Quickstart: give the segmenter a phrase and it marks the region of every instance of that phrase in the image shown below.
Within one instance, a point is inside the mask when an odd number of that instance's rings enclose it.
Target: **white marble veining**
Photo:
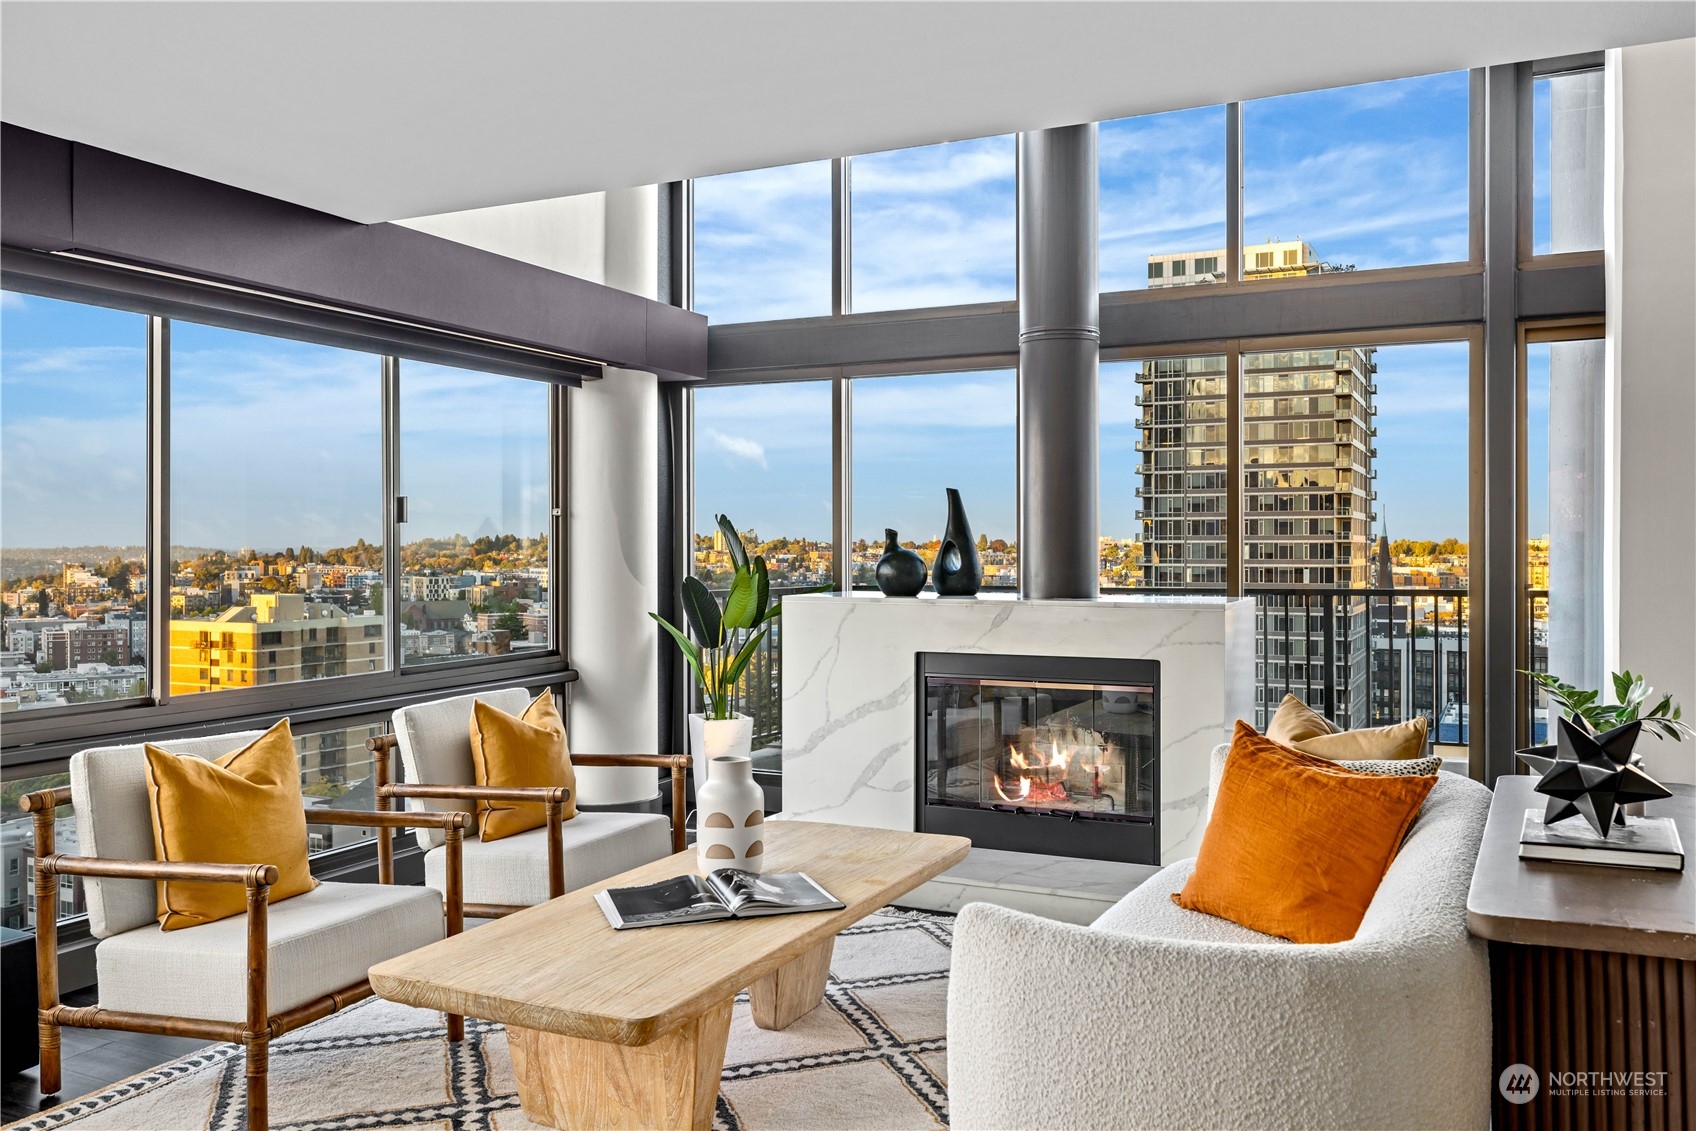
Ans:
[[[1161,662],[1161,856],[1164,863],[1194,854],[1199,846],[1211,751],[1236,719],[1253,717],[1253,600],[1218,597],[1122,597],[1088,601],[981,599],[889,599],[873,594],[814,594],[785,597],[783,621],[783,752],[785,811],[793,817],[910,830],[915,822],[916,652],[953,652],[1150,659]]]

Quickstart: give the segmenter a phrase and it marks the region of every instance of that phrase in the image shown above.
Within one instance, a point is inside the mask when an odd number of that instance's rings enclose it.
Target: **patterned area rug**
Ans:
[[[769,1032],[752,1025],[745,993],[736,1002],[714,1125],[716,1131],[759,1131],[763,1129],[932,1128],[947,1127],[945,1025],[952,917],[887,908],[837,937],[825,1003],[782,1032]],[[274,1041],[271,1056],[271,1123],[275,1131],[331,1131],[383,1127],[434,1127],[465,1131],[512,1131],[537,1127],[522,1116],[502,1026],[468,1018],[465,1042],[449,1045],[440,1014],[372,999]],[[243,1058],[237,1045],[217,1045],[7,1127],[32,1131],[75,1126],[80,1131],[239,1131],[243,1121]]]

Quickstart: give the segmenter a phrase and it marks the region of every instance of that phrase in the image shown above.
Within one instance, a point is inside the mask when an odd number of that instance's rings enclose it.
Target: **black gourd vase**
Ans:
[[[886,528],[886,542],[884,551],[876,565],[875,576],[879,590],[887,597],[916,597],[924,588],[927,578],[927,568],[922,558],[915,552],[899,545],[896,529]]]
[[[948,509],[947,525],[932,568],[932,583],[938,595],[945,597],[969,597],[978,594],[982,580],[982,568],[974,538],[957,489],[947,487]]]

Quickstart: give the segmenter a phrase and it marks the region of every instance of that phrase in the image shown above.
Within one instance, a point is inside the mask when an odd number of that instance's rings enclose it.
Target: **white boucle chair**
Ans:
[[[950,1117],[954,1128],[1485,1128],[1489,1121],[1491,1086],[1490,980],[1486,944],[1467,933],[1465,903],[1491,795],[1483,785],[1443,771],[1371,904],[1354,940],[1328,945],[1293,944],[1171,903],[1193,870],[1193,857],[1163,868],[1086,928],[981,903],[964,907],[955,926],[948,1010]],[[1223,746],[1214,758],[1214,788],[1224,759]]]
[[[673,823],[660,814],[579,811],[569,822],[560,818],[569,791],[560,787],[494,788],[476,786],[470,736],[473,702],[479,700],[509,714],[521,715],[533,697],[524,687],[513,687],[444,699],[398,709],[393,714],[393,734],[368,740],[377,767],[379,807],[401,798],[414,809],[465,813],[470,821],[464,845],[465,913],[486,919],[509,914],[683,849],[684,787],[691,759],[685,755],[571,754],[573,766],[658,766],[672,769]],[[474,805],[478,798],[543,802],[549,819],[546,826],[484,844],[477,836]],[[416,833],[425,853],[425,883],[445,891],[446,873],[442,838],[432,829],[420,828]],[[386,835],[379,838],[380,875],[392,876],[392,847]],[[389,783],[391,753],[399,749],[405,783]]]
[[[21,806],[34,815],[41,1092],[54,1095],[61,1089],[60,1026],[126,1030],[242,1043],[246,1054],[246,1126],[252,1131],[268,1127],[268,1041],[370,995],[368,967],[458,932],[463,921],[456,895],[448,900],[429,888],[329,882],[273,905],[266,900],[278,873],[274,862],[210,863],[156,861],[143,744],[84,749],[70,760],[71,786],[26,795]],[[90,931],[96,938],[97,1006],[65,1007],[58,997],[56,907],[59,874],[83,876]],[[156,881],[187,880],[241,884],[247,888],[246,914],[165,933],[157,923]],[[307,811],[309,823],[389,828],[428,825],[443,838],[455,874],[465,816],[457,813],[401,814],[315,808]],[[254,731],[157,743],[173,753],[216,759],[261,736]],[[56,854],[54,825],[57,808],[74,804],[79,856]],[[449,1039],[461,1039],[463,1020],[449,1017]]]

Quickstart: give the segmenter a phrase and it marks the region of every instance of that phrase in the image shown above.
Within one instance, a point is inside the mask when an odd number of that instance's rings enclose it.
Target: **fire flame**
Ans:
[[[1098,797],[1100,792],[1100,775],[1111,755],[1111,747],[1100,734],[1080,728],[1067,727],[1063,735],[1051,736],[1048,751],[1042,752],[1039,743],[1026,731],[1031,753],[1027,754],[1018,742],[1009,742],[1007,749],[1007,764],[1017,775],[1016,783],[1009,783],[999,774],[993,775],[993,787],[1001,800],[1006,803],[1063,804],[1071,797],[1066,783],[1072,763],[1076,758],[1078,768],[1091,774],[1090,792]]]

